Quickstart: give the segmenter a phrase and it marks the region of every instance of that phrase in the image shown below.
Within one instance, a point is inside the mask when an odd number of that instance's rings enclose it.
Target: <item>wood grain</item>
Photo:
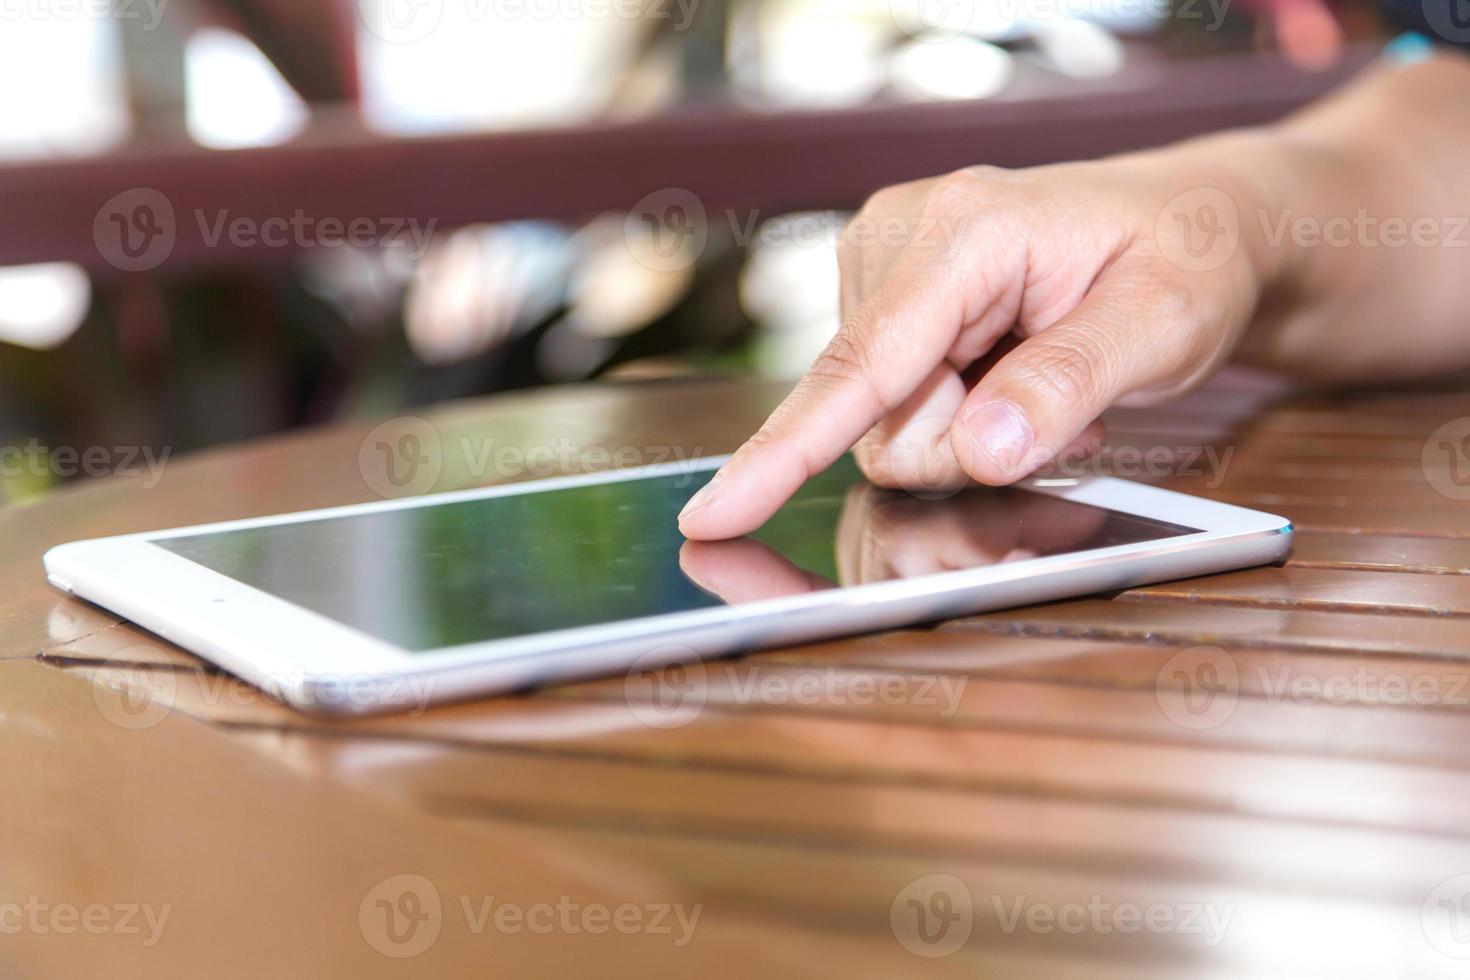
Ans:
[[[1289,565],[1299,567],[1313,567],[1410,572],[1424,574],[1470,574],[1470,541],[1386,535],[1307,531],[1295,534]]]
[[[1120,598],[1131,601],[1178,601],[1289,609],[1317,609],[1367,613],[1459,617],[1470,616],[1470,581],[1463,577],[1404,574],[1395,572],[1293,567],[1267,567],[1131,589]]]
[[[174,912],[161,942],[147,948],[125,934],[6,936],[6,975],[300,975],[327,976],[616,974],[1123,977],[1456,975],[1460,964],[1428,941],[1436,889],[1470,871],[1470,775],[1470,505],[1442,492],[1450,461],[1423,457],[1427,436],[1468,404],[1458,390],[1298,396],[1259,376],[1230,374],[1171,407],[1113,413],[1110,444],[1168,462],[1137,477],[1279,511],[1298,525],[1295,550],[1286,563],[708,663],[696,677],[617,678],[379,718],[334,722],[301,715],[173,646],[48,588],[38,571],[42,552],[67,539],[376,499],[358,456],[371,424],[309,432],[171,462],[157,487],[110,480],[74,487],[32,507],[0,511],[0,757],[9,781],[0,816],[0,864],[13,891],[59,903],[169,902]],[[475,447],[549,444],[707,454],[732,449],[782,396],[782,385],[678,381],[551,390],[425,410],[445,449],[437,491],[528,478],[529,472],[475,466]],[[699,904],[702,918],[685,947],[656,934],[474,932],[460,907],[492,895],[513,903]],[[1089,904],[1232,909],[1229,929],[1213,946],[1184,931],[1005,927],[1014,902],[1054,911]],[[443,899],[442,934],[421,956],[401,960],[375,949],[361,914],[375,887],[401,873],[428,879]],[[953,955],[932,959],[898,928],[934,898],[938,881],[968,894],[967,939]],[[659,716],[653,682],[695,695],[685,715]],[[1222,465],[1201,469],[1206,447]]]

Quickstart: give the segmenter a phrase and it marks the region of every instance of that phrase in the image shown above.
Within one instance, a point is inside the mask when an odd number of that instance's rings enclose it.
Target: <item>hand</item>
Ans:
[[[1231,202],[1250,202],[1256,192],[1250,182],[1218,164],[1222,154],[1184,146],[1174,151],[1020,171],[977,168],[881,190],[855,217],[840,249],[843,323],[837,335],[783,404],[680,515],[681,531],[691,539],[725,539],[757,528],[804,482],[853,446],[864,473],[878,485],[931,488],[1010,483],[1047,464],[1063,451],[1086,451],[1102,441],[1098,415],[1114,403],[1146,404],[1167,398],[1203,380],[1229,355],[1257,303],[1266,269],[1260,252],[1237,240],[1217,266],[1203,270],[1193,261],[1202,232],[1188,224],[1191,190],[1223,187]],[[1166,212],[1183,207],[1181,223]]]

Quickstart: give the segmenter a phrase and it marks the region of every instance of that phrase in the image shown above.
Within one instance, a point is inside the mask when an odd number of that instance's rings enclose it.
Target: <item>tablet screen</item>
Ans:
[[[808,484],[759,531],[746,538],[722,542],[688,542],[678,533],[676,515],[712,472],[689,472],[161,539],[153,543],[200,565],[410,651],[423,652],[458,645],[975,567],[1028,558],[1180,536],[1195,529],[1015,489],[976,488],[933,500],[870,485],[848,457]]]

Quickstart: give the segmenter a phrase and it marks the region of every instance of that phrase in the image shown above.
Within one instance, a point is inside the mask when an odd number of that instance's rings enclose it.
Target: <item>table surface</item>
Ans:
[[[0,973],[7,977],[632,975],[793,976],[1463,976],[1470,950],[1470,576],[1470,398],[1453,391],[1298,396],[1236,374],[1169,407],[1112,414],[1113,469],[1147,477],[1172,466],[1166,485],[1289,515],[1300,531],[1284,564],[733,659],[710,671],[704,707],[670,728],[647,724],[649,705],[621,678],[377,719],[323,722],[283,708],[178,649],[46,586],[39,556],[64,540],[377,499],[365,425],[302,433],[171,461],[155,486],[143,476],[96,481],[0,513],[0,772]],[[545,446],[570,470],[670,452],[726,452],[755,427],[781,393],[771,385],[708,381],[601,385],[518,394],[425,410],[441,490],[521,477]],[[805,682],[844,694],[810,699],[788,696]],[[903,696],[859,697],[880,681]]]

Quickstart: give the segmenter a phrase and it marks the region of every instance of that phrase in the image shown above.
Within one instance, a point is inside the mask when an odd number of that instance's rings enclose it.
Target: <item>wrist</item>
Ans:
[[[1306,256],[1294,247],[1290,237],[1273,234],[1282,216],[1290,214],[1292,203],[1300,201],[1303,189],[1312,183],[1312,151],[1275,127],[1225,132],[1185,143],[1162,152],[1162,172],[1170,175],[1166,185],[1208,189],[1216,199],[1234,210],[1228,217],[1231,233],[1237,236],[1237,252],[1257,292],[1264,293],[1303,275]]]

